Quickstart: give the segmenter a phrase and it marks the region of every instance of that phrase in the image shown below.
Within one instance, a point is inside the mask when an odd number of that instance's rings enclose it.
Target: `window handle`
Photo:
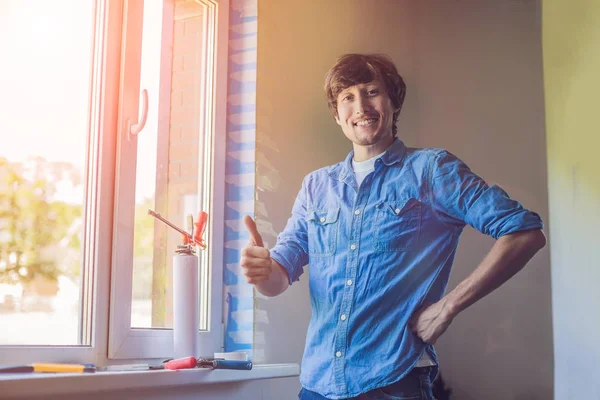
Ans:
[[[147,121],[148,111],[148,94],[146,89],[143,89],[141,93],[142,105],[141,115],[140,115],[137,123],[133,124],[132,125],[130,121],[129,134],[130,139],[134,136],[138,135],[142,131],[145,126]]]

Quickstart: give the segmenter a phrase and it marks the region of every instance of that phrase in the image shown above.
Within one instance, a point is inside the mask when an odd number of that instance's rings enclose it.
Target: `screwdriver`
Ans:
[[[81,364],[67,364],[45,363],[35,363],[30,365],[8,366],[0,366],[0,373],[28,373],[32,372],[67,373],[96,372],[95,366],[89,364],[85,365]]]
[[[252,361],[227,360],[223,359],[205,358],[186,357],[169,361],[164,364],[164,368],[170,370],[189,369],[199,367],[203,368],[220,369],[247,370],[252,370]]]

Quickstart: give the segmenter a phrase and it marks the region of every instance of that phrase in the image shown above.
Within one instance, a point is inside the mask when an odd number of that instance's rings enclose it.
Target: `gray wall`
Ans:
[[[538,211],[548,227],[548,208],[541,39],[540,4],[534,1],[419,1],[417,10],[416,53],[417,86],[407,93],[418,97],[418,145],[424,147],[443,147],[453,152],[490,183],[497,183],[526,207]],[[551,295],[549,251],[547,246],[511,281],[460,315],[437,345],[443,372],[460,400],[499,399],[551,399],[553,395],[553,365]],[[450,282],[450,290],[474,269],[493,243],[493,240],[468,227],[462,238]]]

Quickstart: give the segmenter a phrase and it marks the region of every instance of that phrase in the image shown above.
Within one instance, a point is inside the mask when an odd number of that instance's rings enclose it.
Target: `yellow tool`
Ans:
[[[35,363],[30,365],[10,366],[0,366],[0,373],[26,373],[35,372],[58,373],[84,373],[96,372],[95,366],[88,364],[68,364],[46,363]]]

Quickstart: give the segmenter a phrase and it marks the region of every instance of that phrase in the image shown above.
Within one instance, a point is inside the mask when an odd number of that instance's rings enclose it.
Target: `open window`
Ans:
[[[201,323],[198,330],[203,354],[221,349],[224,175],[227,72],[228,0],[80,0],[73,2],[50,2],[39,0],[4,0],[0,6],[0,40],[4,61],[0,67],[0,287],[0,358],[7,363],[40,362],[79,362],[102,363],[107,358],[159,358],[172,356],[171,260],[180,236],[146,214],[152,208],[174,223],[184,226],[184,217],[204,209],[210,216],[206,232],[207,250],[200,253]]]

